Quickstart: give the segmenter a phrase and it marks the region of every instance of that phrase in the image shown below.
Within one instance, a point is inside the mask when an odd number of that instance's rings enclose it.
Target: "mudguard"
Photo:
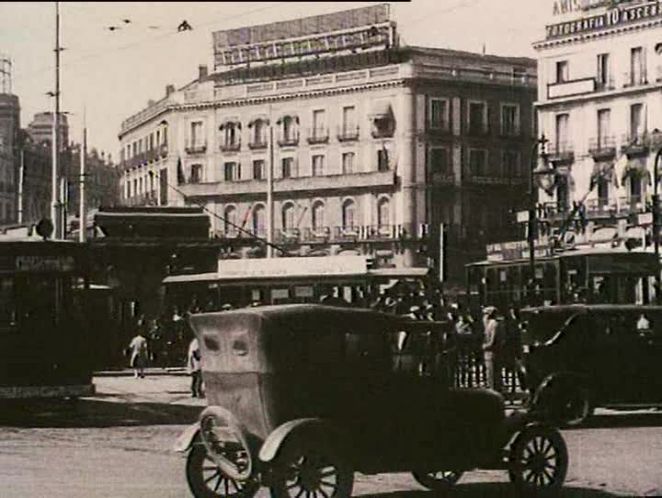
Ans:
[[[284,443],[294,437],[300,436],[306,438],[322,438],[330,440],[337,444],[343,444],[345,440],[344,436],[335,426],[328,422],[321,419],[313,418],[305,418],[290,421],[283,424],[276,428],[267,438],[263,444],[259,452],[259,458],[261,462],[267,463],[271,462],[275,459]]]
[[[173,447],[173,451],[183,453],[187,452],[192,446],[197,439],[199,442],[200,425],[196,421],[196,423],[189,425],[180,435],[177,439]]]
[[[519,427],[518,430],[513,431],[508,442],[504,448],[509,451],[515,443],[515,442],[525,431],[534,429],[538,429],[557,430],[554,426],[546,422],[542,421],[530,421]]]
[[[536,389],[532,397],[530,409],[538,413],[544,413],[553,396],[558,392],[558,389],[574,389],[578,387],[587,387],[587,379],[583,376],[570,372],[556,372],[546,376]]]

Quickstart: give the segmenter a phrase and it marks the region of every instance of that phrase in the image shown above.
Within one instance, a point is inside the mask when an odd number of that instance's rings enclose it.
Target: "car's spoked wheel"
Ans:
[[[207,452],[203,444],[194,444],[187,458],[186,473],[190,490],[196,498],[250,498],[257,492],[259,485],[255,480],[239,481],[231,478],[225,474]]]
[[[351,495],[353,484],[353,473],[351,469],[338,452],[326,445],[315,447],[311,444],[292,444],[286,447],[277,462],[271,489],[272,497],[277,498],[345,498]]]
[[[447,491],[459,481],[463,473],[462,471],[452,470],[442,470],[438,471],[423,472],[417,471],[412,473],[412,474],[416,481],[423,486],[431,490],[439,492]]]
[[[568,466],[568,455],[566,445],[558,431],[551,429],[535,428],[524,432],[516,440],[511,451],[509,466],[509,476],[511,481],[524,491],[554,491],[561,487],[565,479]]]

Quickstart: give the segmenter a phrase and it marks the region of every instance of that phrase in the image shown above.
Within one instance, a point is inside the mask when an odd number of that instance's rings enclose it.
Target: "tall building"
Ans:
[[[16,146],[20,127],[20,107],[19,98],[12,94],[11,81],[11,60],[4,56],[0,56],[0,225],[14,223],[16,216],[16,202],[17,168],[18,158]]]
[[[332,14],[213,33],[216,70],[211,74],[201,65],[197,79],[182,88],[167,87],[165,97],[125,120],[121,127],[121,193],[124,204],[202,205],[215,214],[211,228],[214,237],[228,242],[228,257],[261,255],[246,231],[264,237],[267,232],[267,175],[273,169],[274,242],[293,255],[365,254],[373,256],[378,267],[440,266],[440,224],[447,225],[447,278],[462,281],[462,263],[483,254],[485,241],[496,235],[507,238],[510,209],[525,201],[521,196],[530,160],[537,64],[531,59],[492,56],[442,49],[401,46],[386,4]]]
[[[34,143],[39,144],[46,143],[50,144],[52,140],[53,126],[54,122],[53,118],[54,112],[41,112],[34,114],[33,121],[28,124],[27,131]],[[60,150],[64,150],[69,144],[69,128],[67,115],[61,112],[59,116],[58,137],[58,142]]]
[[[537,110],[540,130],[548,137],[547,156],[555,172],[554,180],[540,190],[541,208],[538,213],[543,220],[543,231],[566,231],[568,226],[588,242],[608,243],[616,236],[634,239],[641,247],[652,221],[650,206],[655,158],[662,144],[662,2],[649,1],[589,2],[581,9],[571,9],[556,4],[551,24],[547,25],[545,39],[533,45],[539,55],[538,94]]]

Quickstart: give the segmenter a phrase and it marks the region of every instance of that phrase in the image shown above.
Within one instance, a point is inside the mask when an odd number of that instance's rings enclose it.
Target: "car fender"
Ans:
[[[532,410],[543,409],[550,398],[558,389],[573,389],[578,387],[589,388],[589,382],[586,376],[571,372],[565,371],[555,372],[546,376],[540,383],[533,394],[531,405]]]
[[[345,440],[344,435],[332,424],[325,420],[314,418],[303,418],[289,421],[279,426],[273,431],[269,435],[263,444],[259,452],[259,461],[266,463],[272,462],[277,456],[284,443],[295,437],[328,439],[332,441],[336,444],[342,444]]]
[[[188,426],[180,435],[177,439],[173,447],[173,451],[181,453],[184,453],[188,451],[196,441],[200,443],[200,428],[199,423],[196,422]]]

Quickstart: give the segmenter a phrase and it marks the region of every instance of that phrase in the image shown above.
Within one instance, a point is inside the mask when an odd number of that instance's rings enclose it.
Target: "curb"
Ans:
[[[146,369],[144,370],[145,376],[190,376],[184,367],[172,367],[170,368],[160,368]],[[124,369],[120,370],[111,370],[97,371],[93,373],[93,377],[133,377],[134,373],[133,369]]]

